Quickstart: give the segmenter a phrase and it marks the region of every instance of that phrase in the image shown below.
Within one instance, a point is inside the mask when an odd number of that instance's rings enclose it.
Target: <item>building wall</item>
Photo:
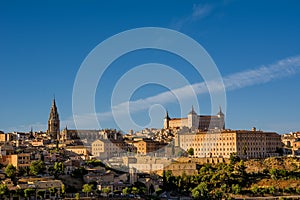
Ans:
[[[142,141],[137,141],[132,144],[136,147],[136,150],[139,155],[140,154],[144,155],[148,153],[154,152],[158,150],[162,147],[162,144],[156,141],[148,140],[140,140]]]
[[[170,129],[175,128],[180,128],[185,127],[203,130],[204,131],[206,130],[218,128],[219,129],[225,129],[225,120],[224,116],[214,115],[216,116],[209,116],[195,115],[189,114],[187,118],[176,118],[164,119],[164,129],[166,129],[168,124]],[[167,119],[168,121],[168,122],[166,121]]]
[[[194,157],[218,157],[229,158],[232,153],[236,153],[239,157],[244,158],[262,158],[274,155],[276,155],[277,149],[282,147],[280,135],[276,133],[271,132],[253,131],[212,131],[208,132],[200,132],[196,134],[187,133],[185,134],[178,134],[175,138],[175,145],[180,147],[186,151],[193,147],[194,151]]]
[[[29,167],[31,163],[30,156],[30,154],[28,153],[22,153],[20,154],[15,154],[11,155],[3,156],[3,160],[5,165],[12,164],[14,166],[18,169],[24,167]]]
[[[237,145],[237,155],[243,158],[263,158],[271,156],[276,155],[276,153],[278,148],[282,148],[283,144],[282,144],[280,135],[276,133],[272,132],[252,131],[240,131],[238,132]]]
[[[83,146],[73,146],[71,147],[66,147],[66,150],[69,151],[73,152],[79,155],[83,155],[85,156],[89,154],[87,153],[89,153],[87,148]]]
[[[172,174],[176,176],[182,176],[184,172],[187,175],[193,175],[198,174],[198,170],[200,169],[200,165],[195,163],[173,163],[169,165],[165,167],[164,166],[164,171],[168,171],[168,170],[172,171]],[[160,172],[161,174],[159,175],[162,175],[162,172]]]
[[[220,132],[212,133],[201,132],[197,134],[180,134],[176,140],[178,141],[177,144],[178,145],[183,149],[187,151],[191,148],[195,149],[194,150],[194,156],[199,157],[230,157],[230,154],[236,152],[236,135],[234,132],[224,133],[224,134]]]
[[[46,181],[38,181],[34,182],[34,186],[35,184],[36,188],[41,189],[48,189],[53,187],[58,189],[59,191],[61,188],[62,184],[63,184],[61,180],[48,180]]]
[[[186,118],[177,118],[173,119],[170,119],[169,122],[169,128],[182,127],[188,127],[188,119]],[[165,126],[164,128],[166,128]]]
[[[0,131],[0,142],[7,142],[12,140],[12,138],[11,134],[8,133],[6,134]]]
[[[123,141],[119,141],[101,140],[97,140],[92,143],[92,153],[93,155],[98,157],[102,157],[102,158],[111,156],[115,154],[127,152],[128,148],[130,148],[130,146],[126,143]]]

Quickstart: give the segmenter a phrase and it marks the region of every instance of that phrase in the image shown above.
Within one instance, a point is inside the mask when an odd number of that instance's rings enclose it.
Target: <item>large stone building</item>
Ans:
[[[60,123],[59,116],[56,105],[55,99],[53,99],[53,100],[50,112],[48,123],[48,128],[47,133],[53,141],[54,140],[59,140],[60,134]]]
[[[20,154],[15,154],[7,155],[2,157],[2,164],[7,165],[11,164],[17,168],[19,170],[21,168],[25,168],[30,166],[31,162],[31,154],[29,153],[18,153]]]
[[[166,144],[162,142],[154,141],[150,139],[146,138],[142,138],[144,139],[132,142],[132,145],[136,147],[136,153],[138,154],[145,155],[149,153],[154,153],[160,149],[166,146]]]
[[[123,153],[129,152],[133,149],[131,145],[128,144],[122,140],[118,140],[102,139],[96,139],[92,144],[92,155],[101,158],[108,158],[112,156],[117,156]]]
[[[12,140],[12,134],[8,133],[3,133],[5,132],[0,131],[0,142],[8,142]]]
[[[220,109],[216,116],[215,114],[214,116],[210,115],[199,115],[195,112],[193,106],[192,109],[188,115],[187,118],[170,118],[168,113],[167,111],[166,116],[164,119],[164,129],[173,128],[180,128],[187,127],[191,129],[199,129],[203,131],[206,131],[212,129],[225,129],[225,117],[220,107]]]
[[[175,146],[181,147],[185,151],[189,150],[191,147],[194,151],[194,157],[218,157],[229,158],[232,152],[242,158],[263,158],[271,156],[278,155],[278,150],[282,147],[281,136],[274,132],[269,132],[257,131],[254,127],[252,131],[242,130],[213,130],[205,132],[191,133],[178,133],[175,139]]]

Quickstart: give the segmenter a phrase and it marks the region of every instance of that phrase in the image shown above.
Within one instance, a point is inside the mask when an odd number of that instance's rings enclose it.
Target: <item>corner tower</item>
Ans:
[[[194,129],[198,129],[199,127],[199,122],[197,113],[194,111],[194,107],[192,105],[192,109],[188,115],[188,128]]]
[[[48,122],[48,128],[47,133],[53,140],[57,140],[59,139],[60,129],[60,123],[59,116],[56,105],[55,99],[54,97],[52,104],[50,112],[50,114]]]
[[[225,116],[223,112],[222,113],[221,105],[219,108],[219,113],[218,111],[217,116],[219,119],[219,129],[225,129]]]

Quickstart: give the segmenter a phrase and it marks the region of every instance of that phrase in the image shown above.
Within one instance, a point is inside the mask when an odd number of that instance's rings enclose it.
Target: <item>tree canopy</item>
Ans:
[[[15,166],[11,164],[7,165],[5,169],[5,173],[7,177],[12,178],[16,176],[17,170]]]
[[[35,175],[37,175],[43,173],[46,168],[45,167],[45,163],[43,161],[39,160],[37,161],[33,161],[30,166],[30,174]]]

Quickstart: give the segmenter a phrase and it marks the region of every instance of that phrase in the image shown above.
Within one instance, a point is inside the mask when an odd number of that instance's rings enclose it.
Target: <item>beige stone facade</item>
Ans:
[[[92,155],[98,157],[102,158],[106,158],[111,156],[116,155],[130,151],[131,151],[132,148],[128,144],[123,141],[115,141],[107,139],[97,139],[99,140],[95,140],[92,144]]]
[[[1,131],[0,132],[0,142],[8,142],[12,140],[12,136],[11,133],[5,133]]]
[[[89,152],[87,147],[83,146],[67,146],[65,149],[65,150],[73,152],[79,155],[81,155],[85,156],[89,155]]]
[[[232,153],[236,153],[239,157],[244,158],[263,158],[271,156],[276,154],[277,150],[282,147],[280,135],[274,132],[265,132],[253,130],[252,131],[242,130],[225,130],[221,131],[217,130],[206,132],[200,132],[196,134],[193,133],[179,134],[175,137],[175,146],[178,146],[187,151],[191,148],[193,148],[195,157],[218,157],[229,158]]]
[[[30,156],[30,154],[28,153],[19,153],[21,154],[17,154],[7,155],[2,157],[4,166],[5,165],[12,164],[14,166],[18,169],[26,167],[29,167],[31,163]]]
[[[154,141],[150,139],[144,139],[142,140],[133,142],[132,145],[136,147],[136,153],[140,154],[145,155],[149,153],[153,153],[161,148],[165,146],[165,144],[163,143],[157,142],[159,141]]]
[[[168,113],[167,111],[166,116],[164,119],[164,129],[180,128],[187,127],[193,129],[198,129],[204,131],[206,131],[212,129],[225,129],[225,117],[221,109],[221,107],[217,115],[199,115],[194,111],[193,106],[191,111],[186,118],[170,118]]]

